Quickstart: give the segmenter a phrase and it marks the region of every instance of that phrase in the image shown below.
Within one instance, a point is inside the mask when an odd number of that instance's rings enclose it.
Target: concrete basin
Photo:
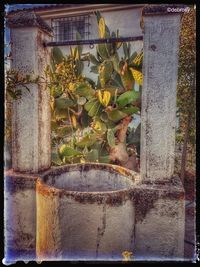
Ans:
[[[115,165],[105,164],[88,163],[86,164],[75,164],[48,170],[42,178],[38,178],[36,185],[37,217],[36,250],[38,260],[59,259],[79,259],[101,259],[121,259],[123,251],[133,251],[135,219],[135,209],[129,194],[140,179],[139,174],[132,171]]]

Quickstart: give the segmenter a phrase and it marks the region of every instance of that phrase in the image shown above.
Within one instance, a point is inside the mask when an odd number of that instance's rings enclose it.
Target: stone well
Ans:
[[[184,215],[184,191],[179,179],[177,177],[173,177],[170,182],[152,184],[145,182],[141,182],[140,175],[134,172],[118,166],[107,164],[88,163],[86,164],[75,164],[62,167],[53,168],[45,173],[36,183],[37,222],[36,245],[36,256],[38,260],[60,259],[67,260],[122,260],[122,251],[129,251],[133,253],[135,259],[139,260],[148,259],[158,260],[161,259],[180,259],[183,257]]]
[[[130,191],[138,181],[139,175],[136,173],[120,167],[108,164],[86,164],[77,164],[63,167],[59,167],[46,172],[44,176],[38,179],[36,184],[37,218],[36,253],[40,260],[56,258],[54,259],[105,259],[122,258],[122,252],[126,250],[132,251],[134,242],[134,232],[135,210],[129,195]]]

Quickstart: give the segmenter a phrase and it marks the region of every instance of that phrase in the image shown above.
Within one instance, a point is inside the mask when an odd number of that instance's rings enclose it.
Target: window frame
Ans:
[[[52,38],[54,42],[62,42],[76,40],[76,36],[77,28],[81,28],[81,26],[84,26],[81,31],[79,31],[82,40],[88,40],[90,36],[90,24],[91,26],[90,19],[90,15],[92,14],[79,14],[77,15],[73,15],[67,16],[67,15],[63,17],[57,18],[56,17],[51,19],[51,26],[54,34]],[[70,32],[66,35],[66,28],[68,28]]]

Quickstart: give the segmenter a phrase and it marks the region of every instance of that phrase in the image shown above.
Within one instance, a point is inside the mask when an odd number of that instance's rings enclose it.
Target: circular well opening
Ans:
[[[102,192],[123,190],[132,188],[134,185],[134,177],[132,172],[128,170],[118,166],[117,167],[109,164],[73,164],[66,166],[57,168],[49,171],[43,178],[43,182],[49,186],[54,188],[68,191],[87,192]]]

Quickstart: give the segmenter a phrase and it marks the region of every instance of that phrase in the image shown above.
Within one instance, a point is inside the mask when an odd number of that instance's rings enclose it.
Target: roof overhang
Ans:
[[[59,7],[57,6],[49,8],[48,7],[40,8],[36,9],[38,8],[32,9],[36,12],[35,13],[42,17],[44,19],[49,19],[63,17],[67,15],[71,15],[71,16],[80,14],[86,14],[91,13],[95,11],[106,12],[122,10],[131,9],[142,8],[146,4],[76,4],[78,5],[74,4],[72,5],[64,5]],[[13,16],[17,11],[13,12],[12,12],[7,16]]]

